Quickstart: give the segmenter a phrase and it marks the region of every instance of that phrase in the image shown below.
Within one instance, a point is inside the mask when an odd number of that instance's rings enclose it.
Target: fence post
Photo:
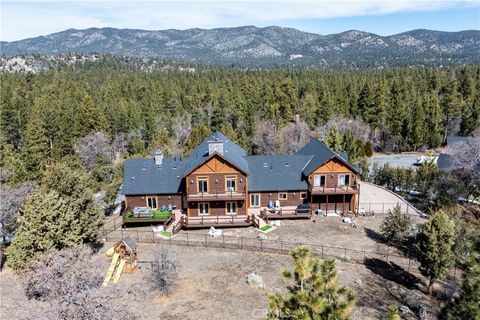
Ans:
[[[322,260],[324,257],[324,245],[322,245]]]
[[[243,235],[240,240],[241,240],[241,250],[243,250]]]
[[[121,236],[123,241],[124,235],[124,231],[122,227],[121,232]]]
[[[346,262],[346,256],[347,248],[345,248],[344,251],[344,259]]]
[[[139,230],[137,228],[137,241],[140,242],[139,234]]]
[[[186,232],[187,243],[186,241],[187,246],[189,246],[189,241],[188,232]]]
[[[223,248],[225,248],[225,236],[222,232],[222,234]]]
[[[152,243],[155,243],[155,233],[152,229]]]

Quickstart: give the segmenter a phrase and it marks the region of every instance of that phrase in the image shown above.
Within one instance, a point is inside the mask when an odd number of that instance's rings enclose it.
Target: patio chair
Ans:
[[[168,211],[171,212],[173,211],[173,205],[172,204],[168,204]]]

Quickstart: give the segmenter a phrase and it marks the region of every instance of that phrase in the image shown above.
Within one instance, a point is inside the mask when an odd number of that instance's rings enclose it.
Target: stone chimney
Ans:
[[[157,166],[162,166],[164,155],[162,150],[158,149],[155,151],[154,158],[156,167]]]
[[[223,141],[210,141],[208,142],[209,150],[209,155],[211,155],[215,152],[220,153],[218,154],[223,155],[224,151],[223,145]]]

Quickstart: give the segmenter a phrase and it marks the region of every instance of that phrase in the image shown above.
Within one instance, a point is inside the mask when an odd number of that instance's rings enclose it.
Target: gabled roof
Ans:
[[[269,156],[246,156],[250,170],[251,175],[248,178],[248,192],[271,191],[304,190],[306,190],[308,186],[306,181],[302,179],[302,171],[306,164],[310,161],[313,156],[309,155],[273,155]]]
[[[249,172],[248,164],[245,158],[246,153],[243,149],[221,133],[217,131],[207,138],[192,151],[186,161],[187,162],[183,176],[187,175],[211,157],[209,154],[209,141],[223,141],[223,155],[219,155],[247,175]]]
[[[122,189],[122,194],[127,195],[162,194],[172,194],[181,192],[180,186],[185,168],[186,161],[179,158],[164,158],[161,166],[156,166],[154,158],[145,159],[142,158],[138,159],[129,159],[125,161],[124,168],[124,177]]]
[[[338,159],[347,166],[354,172],[358,174],[358,170],[354,167],[348,162],[348,156],[344,153],[337,153],[329,148],[322,142],[315,138],[312,139],[312,140],[297,152],[297,154],[308,155],[313,155],[313,157],[305,167],[303,170],[303,174],[306,176],[310,175],[311,173],[323,164],[330,160],[334,158]]]

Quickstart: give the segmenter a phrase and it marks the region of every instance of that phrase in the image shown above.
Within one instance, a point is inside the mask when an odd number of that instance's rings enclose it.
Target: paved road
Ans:
[[[360,182],[360,207],[364,207],[367,212],[372,211],[376,213],[385,213],[392,209],[397,203],[401,205],[402,211],[404,211],[417,216],[419,212],[409,204],[400,196],[384,188],[377,185],[366,182]]]

